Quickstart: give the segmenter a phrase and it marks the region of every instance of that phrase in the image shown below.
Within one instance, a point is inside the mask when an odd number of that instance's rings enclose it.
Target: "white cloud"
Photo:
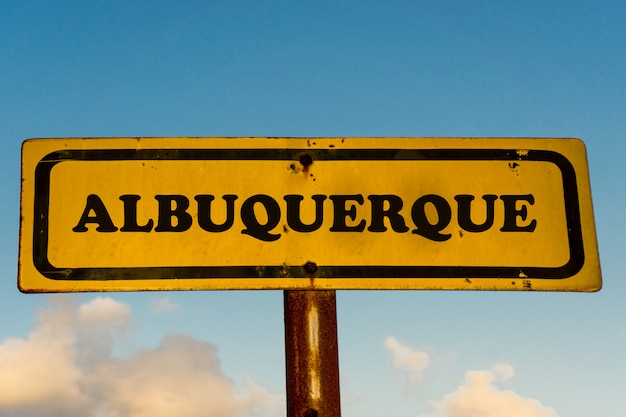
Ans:
[[[254,385],[237,388],[221,372],[215,346],[208,343],[199,341],[185,335],[167,335],[156,349],[140,351],[131,357],[119,361],[100,364],[89,376],[89,386],[94,396],[101,396],[109,416],[153,417],[178,415],[191,417],[200,416],[214,417],[248,415],[253,415],[258,407],[273,400],[272,396],[266,391]]]
[[[38,326],[26,339],[15,338],[6,340],[0,346],[0,413],[20,417],[42,415],[46,403],[59,414],[71,415],[75,411],[79,410],[89,401],[81,391],[79,382],[82,376],[82,371],[77,365],[77,353],[74,347],[76,340],[74,315],[67,314],[68,305],[63,298],[55,298],[56,309],[42,311],[37,314]]]
[[[77,307],[65,298],[57,298],[53,307],[38,313],[36,326],[26,339],[12,338],[0,343],[0,414],[15,417],[55,416],[74,417],[169,417],[174,415],[218,417],[261,416],[285,415],[284,396],[271,393],[251,380],[236,385],[222,373],[215,346],[186,335],[167,335],[157,348],[137,351],[126,357],[116,358],[111,355],[112,349],[131,318],[131,311],[129,307],[110,298],[98,298]]]
[[[168,297],[157,299],[153,299],[150,304],[150,311],[153,313],[160,313],[171,312],[177,310],[179,306],[171,301],[172,300]]]
[[[131,312],[130,307],[109,297],[98,297],[88,303],[81,305],[78,310],[80,319],[83,323],[90,324],[94,324],[98,323],[103,324],[108,324],[124,323],[130,318]]]
[[[515,376],[515,371],[512,365],[505,363],[498,363],[492,366],[492,371],[495,379],[499,382],[505,382],[509,380]]]
[[[494,383],[497,382],[505,382],[514,376],[514,368],[508,364],[502,363],[494,366],[491,370],[481,371],[466,371],[464,383],[455,391],[445,396],[441,402],[432,402],[435,412],[432,414],[423,414],[419,417],[555,417],[559,417],[552,407],[545,406],[535,399],[524,398],[511,390],[503,390]]]
[[[388,337],[385,342],[385,347],[391,352],[392,358],[392,367],[396,370],[406,373],[410,383],[420,382],[423,380],[424,372],[430,365],[430,358],[429,353],[418,351],[411,347],[400,343],[393,337]]]

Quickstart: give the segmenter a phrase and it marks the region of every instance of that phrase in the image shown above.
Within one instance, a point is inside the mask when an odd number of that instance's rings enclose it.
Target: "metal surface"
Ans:
[[[233,289],[435,289],[591,291],[601,288],[601,280],[585,148],[579,139],[336,138],[101,138],[97,139],[33,139],[23,143],[19,283],[21,291],[36,292]],[[309,264],[316,264],[314,280],[306,269]]]
[[[339,371],[335,291],[284,291],[285,313],[285,338],[287,405],[287,417],[340,417],[340,402]]]

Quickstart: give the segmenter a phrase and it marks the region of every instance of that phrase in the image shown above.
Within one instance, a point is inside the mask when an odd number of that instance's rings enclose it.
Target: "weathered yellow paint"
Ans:
[[[384,138],[100,138],[96,139],[32,139],[23,143],[19,286],[24,292],[112,291],[198,289],[445,289],[595,291],[602,286],[585,149],[580,139]],[[412,232],[420,227],[412,219],[412,205],[422,196],[442,197],[451,209],[451,220],[439,231],[450,238],[439,242]],[[269,242],[242,232],[248,228],[241,216],[244,201],[260,194],[276,201],[281,217],[270,233],[275,240]],[[186,211],[193,221],[187,231],[157,231],[159,204],[155,196],[184,196],[190,204]],[[367,197],[393,194],[404,202],[398,214],[405,220],[407,231],[394,231],[387,216],[383,221],[386,231],[371,230],[373,204]],[[227,218],[224,195],[236,195],[233,225],[225,231],[209,232],[199,227],[197,195],[213,195],[210,219],[219,224]],[[316,219],[313,195],[323,195],[323,223],[312,233],[293,230],[287,220],[285,195],[301,195],[301,223],[310,224]],[[493,226],[481,232],[463,230],[458,220],[457,195],[473,195],[471,221],[479,225],[487,219],[484,195],[495,195]],[[94,222],[88,223],[84,232],[74,231],[85,214],[89,195],[98,195],[117,231],[99,233]],[[364,231],[332,231],[336,205],[331,196],[362,196],[363,204],[348,198],[341,221],[350,229],[365,221]],[[532,195],[533,201],[520,200],[514,203],[516,228],[522,229],[536,223],[532,231],[503,231],[506,195]],[[148,232],[120,230],[126,223],[125,203],[120,196],[136,196],[136,226],[150,226]],[[247,206],[261,225],[270,220],[261,202]],[[433,202],[423,206],[428,223],[436,224],[439,218]]]

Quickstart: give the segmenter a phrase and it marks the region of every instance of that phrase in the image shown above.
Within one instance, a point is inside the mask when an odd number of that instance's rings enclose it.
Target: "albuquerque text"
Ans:
[[[484,202],[473,203],[475,196],[467,194],[457,194],[452,202],[437,194],[423,195],[414,200],[409,213],[401,214],[405,203],[401,197],[393,194],[364,195],[360,194],[342,195],[313,195],[303,203],[305,196],[295,194],[284,195],[281,202],[269,195],[258,194],[242,199],[233,194],[222,195],[220,204],[225,204],[225,220],[215,224],[211,214],[211,208],[215,199],[214,195],[203,194],[192,197],[196,201],[197,211],[193,210],[199,227],[206,232],[217,233],[228,231],[235,222],[235,211],[239,213],[243,226],[241,233],[266,242],[276,241],[282,236],[277,230],[284,213],[287,227],[295,232],[309,233],[320,229],[324,222],[324,204],[332,205],[332,226],[327,230],[334,232],[387,232],[387,223],[395,233],[409,232],[434,241],[442,242],[450,239],[452,235],[443,231],[452,223],[454,210],[459,227],[465,231],[477,233],[489,230],[494,224],[496,205],[502,212],[502,223],[497,226],[501,232],[534,232],[538,222],[529,215],[529,207],[536,203],[533,194],[517,195],[503,195],[487,194],[480,197]],[[190,200],[187,196],[175,194],[155,195],[157,213],[154,220],[149,219],[139,224],[138,211],[141,195],[127,194],[119,196],[123,209],[123,223],[120,228],[115,224],[103,200],[96,193],[87,196],[84,210],[73,231],[79,233],[87,232],[90,225],[95,225],[96,232],[185,232],[193,226],[194,217],[190,212]],[[301,204],[315,205],[315,219],[305,223],[301,218]],[[369,200],[369,209],[364,205],[365,199]],[[243,200],[236,211],[237,200]],[[147,200],[140,203],[148,206]]]

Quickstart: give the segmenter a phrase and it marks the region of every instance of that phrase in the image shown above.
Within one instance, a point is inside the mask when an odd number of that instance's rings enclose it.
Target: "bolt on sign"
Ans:
[[[585,147],[579,139],[375,138],[76,138],[72,139],[33,139],[23,142],[19,270],[18,287],[25,292],[238,289],[430,289],[594,291],[602,287]]]

